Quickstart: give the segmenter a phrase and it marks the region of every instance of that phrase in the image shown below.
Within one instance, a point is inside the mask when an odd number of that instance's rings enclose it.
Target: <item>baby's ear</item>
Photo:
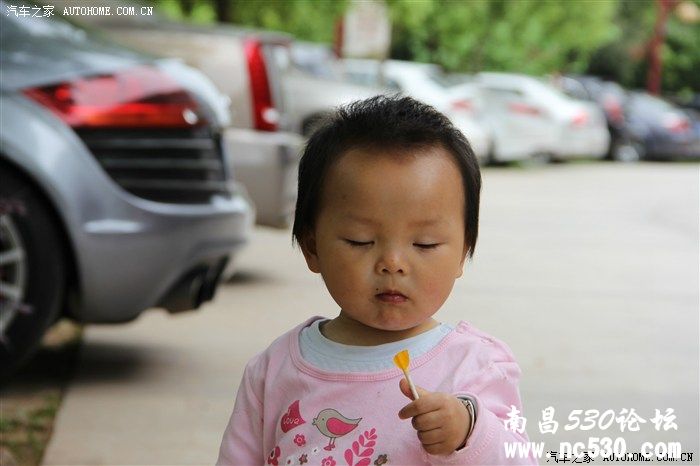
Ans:
[[[300,243],[300,246],[308,267],[312,272],[316,273],[320,273],[320,268],[319,268],[316,244],[315,236],[312,232],[307,235],[305,235]]]
[[[465,243],[462,256],[459,265],[459,269],[457,273],[456,278],[460,278],[463,274],[465,264],[466,260],[467,254],[469,251],[469,245]]]

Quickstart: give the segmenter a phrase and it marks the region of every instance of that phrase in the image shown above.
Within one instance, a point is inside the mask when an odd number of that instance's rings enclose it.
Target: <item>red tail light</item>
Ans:
[[[620,103],[617,99],[610,97],[606,97],[603,102],[603,106],[606,112],[611,120],[618,124],[622,124],[624,121],[624,113],[622,107]]]
[[[48,86],[25,89],[24,94],[52,111],[73,128],[134,128],[155,127],[184,128],[201,125],[206,122],[199,113],[196,101],[173,80],[166,74],[156,68],[144,66],[109,74],[80,78],[70,81]]]
[[[460,99],[452,102],[452,110],[457,111],[462,111],[471,112],[473,109],[473,105],[471,101],[469,100],[464,99]]]
[[[575,127],[580,127],[585,126],[589,119],[589,115],[586,111],[582,110],[580,110],[573,116],[571,121],[571,125]]]
[[[690,128],[690,122],[687,118],[675,115],[671,115],[664,118],[663,124],[666,129],[671,132],[677,134],[687,132]]]
[[[511,102],[508,106],[509,110],[514,113],[527,115],[538,116],[542,114],[539,108],[520,102]]]
[[[245,53],[247,58],[249,74],[253,100],[253,112],[255,129],[266,131],[276,131],[279,118],[279,114],[273,103],[272,99],[271,90],[264,59],[262,46],[257,40],[248,40],[245,44]]]

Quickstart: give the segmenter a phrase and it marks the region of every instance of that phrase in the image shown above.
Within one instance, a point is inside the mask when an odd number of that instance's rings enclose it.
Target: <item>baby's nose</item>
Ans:
[[[376,271],[380,274],[393,274],[397,273],[401,274],[405,274],[407,270],[407,265],[399,253],[395,252],[389,252],[384,254],[383,254],[376,264]]]

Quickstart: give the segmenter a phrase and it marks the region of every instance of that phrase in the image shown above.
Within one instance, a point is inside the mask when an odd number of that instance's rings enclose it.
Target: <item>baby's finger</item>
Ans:
[[[446,443],[440,442],[442,443],[438,443],[427,445],[423,444],[422,446],[425,451],[430,454],[435,455],[442,455],[452,453]]]
[[[414,398],[412,393],[408,381],[404,378],[400,378],[400,389],[403,394],[410,399],[413,400]],[[420,398],[421,397],[430,393],[426,390],[420,387],[416,386],[416,390]]]
[[[399,412],[399,417],[402,419],[406,419],[433,411],[437,411],[443,406],[440,398],[431,393],[429,393],[403,407]]]
[[[438,428],[442,427],[445,421],[443,416],[441,415],[439,411],[433,411],[428,413],[422,414],[415,416],[412,420],[412,424],[415,429],[419,431],[427,431]]]
[[[444,432],[439,428],[426,431],[417,431],[417,435],[419,440],[423,446],[426,446],[441,443],[444,439]]]

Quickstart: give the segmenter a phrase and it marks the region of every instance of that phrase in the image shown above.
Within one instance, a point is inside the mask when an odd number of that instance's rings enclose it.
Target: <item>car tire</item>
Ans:
[[[612,160],[619,162],[631,163],[640,161],[642,158],[642,152],[643,148],[639,144],[633,143],[620,143],[614,147],[612,154]]]
[[[537,152],[531,156],[530,161],[536,165],[544,166],[550,164],[563,163],[563,160],[558,158],[552,154],[547,152]]]
[[[54,322],[62,309],[66,285],[66,260],[60,228],[52,211],[38,192],[26,179],[4,165],[0,165],[0,267],[0,382],[4,382],[37,348],[45,331]]]
[[[497,156],[496,146],[495,142],[492,142],[489,147],[489,149],[484,163],[488,166],[496,167],[505,165],[505,163],[500,160]]]

